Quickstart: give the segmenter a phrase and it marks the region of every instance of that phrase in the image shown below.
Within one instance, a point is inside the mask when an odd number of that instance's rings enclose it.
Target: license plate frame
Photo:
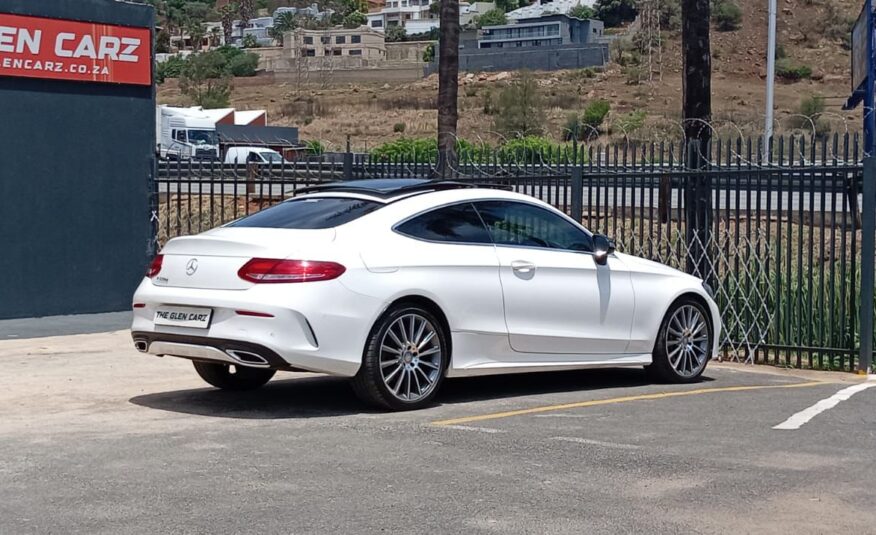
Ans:
[[[205,329],[209,328],[212,319],[213,309],[202,307],[195,307],[168,305],[164,305],[156,308],[153,319],[155,325]]]

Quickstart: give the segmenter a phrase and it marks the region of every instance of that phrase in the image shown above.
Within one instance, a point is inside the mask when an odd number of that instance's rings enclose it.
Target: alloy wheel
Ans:
[[[410,313],[396,318],[386,331],[381,341],[379,361],[381,376],[385,385],[394,397],[407,402],[415,402],[427,396],[434,388],[440,376],[443,363],[443,353],[438,332],[429,320],[417,313]]]
[[[667,323],[666,344],[666,354],[673,369],[682,377],[691,377],[696,375],[706,362],[709,352],[709,329],[706,319],[697,307],[687,304],[678,308]]]

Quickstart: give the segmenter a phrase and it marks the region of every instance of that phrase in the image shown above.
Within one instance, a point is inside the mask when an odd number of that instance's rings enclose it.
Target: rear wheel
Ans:
[[[378,322],[368,340],[362,365],[352,384],[358,396],[365,401],[383,408],[395,410],[412,410],[428,406],[434,398],[443,379],[445,366],[449,357],[446,335],[441,323],[428,310],[413,306],[402,306],[390,311]]]
[[[712,327],[708,319],[708,312],[702,304],[693,299],[682,299],[673,304],[662,322],[653,353],[653,363],[645,368],[655,379],[666,382],[681,383],[693,382],[699,379],[706,367],[713,343]]]
[[[269,381],[275,374],[275,370],[253,368],[240,366],[194,361],[194,366],[199,376],[209,384],[220,389],[238,391],[249,390],[261,387]]]

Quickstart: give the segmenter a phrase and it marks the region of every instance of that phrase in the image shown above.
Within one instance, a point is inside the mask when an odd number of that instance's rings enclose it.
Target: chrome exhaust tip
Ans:
[[[243,364],[261,366],[266,366],[269,364],[267,360],[258,354],[252,352],[240,350],[227,350],[227,354],[236,360]]]
[[[138,340],[134,340],[134,345],[137,350],[142,353],[146,353],[148,350],[148,343],[146,340],[140,339],[136,339]]]

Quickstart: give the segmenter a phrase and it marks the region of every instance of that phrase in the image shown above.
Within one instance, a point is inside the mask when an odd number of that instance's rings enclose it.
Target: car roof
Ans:
[[[342,193],[368,197],[387,203],[414,195],[450,190],[481,188],[510,189],[500,185],[488,185],[469,182],[442,180],[433,180],[414,178],[396,178],[392,179],[366,179],[347,181],[331,182],[303,188],[298,190],[297,193],[311,194],[337,194]]]

